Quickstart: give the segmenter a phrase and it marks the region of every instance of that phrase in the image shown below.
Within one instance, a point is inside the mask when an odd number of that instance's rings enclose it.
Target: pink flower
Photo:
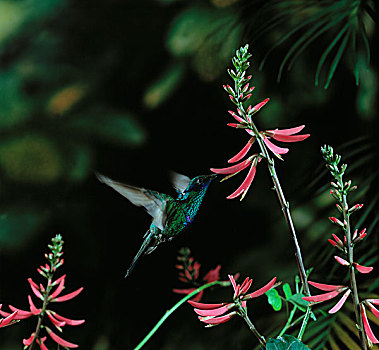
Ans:
[[[274,278],[262,288],[250,294],[246,294],[250,288],[253,280],[247,277],[241,285],[237,284],[233,276],[229,275],[229,278],[234,290],[233,302],[227,303],[208,304],[191,301],[188,301],[194,308],[195,313],[197,313],[200,321],[207,324],[209,326],[214,326],[228,321],[235,316],[238,315],[238,310],[230,311],[238,305],[240,304],[242,308],[246,308],[246,301],[250,299],[255,298],[265,293],[275,285],[276,278]]]
[[[342,307],[346,300],[349,295],[350,295],[351,291],[348,287],[339,285],[331,285],[308,281],[308,283],[314,287],[327,292],[327,293],[306,297],[302,297],[302,299],[307,301],[312,304],[314,304],[329,300],[335,297],[341,293],[345,292],[341,299],[337,303],[333,308],[328,311],[330,313],[334,313],[338,311]]]
[[[4,318],[1,318],[0,321],[0,328],[4,327],[16,322],[17,311],[16,311],[11,314],[10,314]],[[0,310],[2,305],[0,303]]]
[[[223,174],[227,175],[222,181],[227,179],[237,174],[241,171],[250,166],[250,169],[244,181],[236,191],[226,198],[231,199],[241,196],[241,200],[244,198],[251,185],[256,173],[256,166],[263,156],[259,154],[254,154],[246,159],[241,161],[247,154],[251,148],[257,137],[261,137],[267,148],[271,150],[278,158],[282,159],[280,155],[288,152],[289,148],[282,148],[272,143],[269,139],[272,138],[278,141],[287,142],[296,142],[301,141],[309,137],[309,134],[298,135],[294,135],[303,129],[304,125],[288,129],[278,129],[259,132],[259,135],[255,135],[254,131],[255,127],[252,123],[251,116],[264,106],[270,99],[266,99],[252,108],[251,105],[244,114],[241,110],[237,109],[238,115],[232,111],[228,111],[239,123],[229,123],[228,125],[235,128],[240,128],[244,129],[252,136],[241,150],[234,156],[228,160],[228,163],[238,163],[232,166],[225,168],[211,168],[210,170],[217,174]]]
[[[365,308],[363,302],[362,304],[361,302],[360,306],[363,323],[365,332],[370,341],[375,344],[379,343],[379,341],[375,336],[371,328],[367,317]],[[378,310],[368,303],[369,307],[371,307],[371,311],[373,311],[374,308],[376,312],[374,314],[378,319],[378,313],[376,313]],[[366,301],[364,303],[367,303],[367,299]]]
[[[173,293],[183,294],[187,295],[190,294],[203,284],[201,281],[208,283],[219,280],[219,272],[221,268],[221,265],[218,265],[215,269],[211,270],[199,281],[200,269],[201,265],[191,257],[189,257],[190,252],[189,251],[183,256],[179,256],[178,258],[182,263],[175,266],[179,271],[179,280],[186,283],[191,285],[195,287],[180,289],[173,289]],[[198,293],[191,299],[194,301],[200,301],[203,295],[203,290]]]
[[[50,337],[58,344],[64,346],[62,347],[71,348],[77,348],[78,346],[78,345],[71,343],[63,339],[54,333],[47,327],[45,327],[46,330]]]

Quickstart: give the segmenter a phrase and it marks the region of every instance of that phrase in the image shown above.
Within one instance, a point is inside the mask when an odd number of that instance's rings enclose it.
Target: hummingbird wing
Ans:
[[[183,194],[184,192],[187,188],[191,180],[190,178],[186,176],[175,172],[171,172],[170,175],[171,180],[172,184],[175,189],[179,194]]]
[[[167,201],[171,197],[167,195],[162,195],[158,192],[132,186],[115,181],[101,174],[95,173],[99,181],[109,186],[126,198],[135,205],[139,207],[144,207],[149,214],[153,217],[153,222],[160,230],[164,230],[166,219],[165,208]]]

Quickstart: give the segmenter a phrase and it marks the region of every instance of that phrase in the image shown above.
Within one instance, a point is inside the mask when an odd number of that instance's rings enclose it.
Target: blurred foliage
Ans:
[[[247,139],[230,131],[225,125],[230,120],[227,111],[231,106],[221,86],[228,81],[226,70],[237,47],[249,42],[253,55],[252,70],[255,102],[270,96],[270,102],[257,118],[257,125],[263,129],[304,124],[312,137],[301,145],[293,145],[284,162],[276,165],[289,201],[308,267],[315,266],[312,278],[334,282],[339,272],[331,268],[333,250],[327,246],[331,227],[327,217],[335,213],[332,200],[328,193],[329,179],[323,167],[318,147],[325,143],[332,144],[350,166],[348,174],[359,186],[355,199],[366,204],[355,226],[368,228],[369,236],[359,249],[359,259],[377,265],[378,228],[378,68],[377,31],[374,20],[378,5],[373,1],[231,0],[0,0],[0,273],[1,277],[0,302],[19,304],[27,292],[26,278],[32,273],[30,266],[42,263],[37,259],[51,234],[62,233],[66,243],[66,260],[69,277],[85,286],[85,294],[68,312],[86,315],[86,326],[77,341],[82,348],[98,350],[132,348],[178,298],[170,291],[175,285],[176,272],[174,266],[177,246],[187,245],[206,265],[222,264],[223,277],[238,271],[252,276],[259,283],[274,275],[284,281],[291,281],[296,270],[291,247],[275,196],[270,194],[271,183],[263,166],[259,169],[250,194],[242,203],[224,200],[238,181],[213,185],[190,231],[145,259],[131,280],[123,280],[124,268],[136,250],[149,219],[143,211],[133,207],[97,183],[91,173],[95,170],[132,184],[171,193],[165,171],[172,169],[193,176],[206,172],[240,149]],[[191,310],[182,307],[145,349],[172,349],[243,348],[252,344],[249,331],[237,321],[211,330],[202,328]],[[353,331],[342,313],[338,322],[319,313],[319,327],[310,327],[307,340],[319,348],[346,349],[342,330],[355,340]],[[259,329],[275,332],[285,322],[283,313],[273,313],[267,303],[256,302],[252,315]],[[22,325],[2,330],[0,349],[18,349],[25,334]],[[376,293],[379,281],[374,278],[360,285],[365,293]],[[206,296],[208,302],[231,293],[216,290]],[[328,91],[314,85],[315,71],[319,72],[321,86],[328,84]],[[282,77],[277,84],[278,70]]]

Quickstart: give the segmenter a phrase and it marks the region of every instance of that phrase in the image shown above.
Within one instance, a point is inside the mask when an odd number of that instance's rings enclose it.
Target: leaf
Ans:
[[[15,204],[6,208],[0,208],[0,245],[4,250],[19,249],[19,248],[27,245],[33,237],[32,234],[35,234],[44,224],[48,218],[49,214],[47,211],[34,205],[27,206],[23,204]]]
[[[0,166],[8,178],[18,182],[36,184],[47,184],[55,182],[59,179],[62,174],[62,165],[63,159],[55,143],[50,139],[42,135],[34,133],[29,133],[21,136],[7,139],[0,143]]]
[[[132,115],[126,112],[121,112],[112,110],[108,110],[105,108],[97,108],[96,111],[91,111],[84,115],[73,116],[71,121],[67,123],[68,127],[85,134],[108,141],[109,142],[131,146],[137,146],[142,144],[145,140],[145,133],[143,129]]]
[[[269,340],[266,345],[266,349],[269,350],[304,350],[309,349],[308,347],[296,338],[290,335],[285,335],[274,339],[269,339]]]
[[[301,298],[306,296],[305,295],[301,293],[297,293],[293,295],[292,296],[289,300],[292,303],[298,307],[301,311],[305,312],[307,307],[309,303]]]
[[[268,303],[272,306],[275,311],[277,311],[281,310],[282,306],[282,301],[280,296],[277,290],[275,289],[271,289],[265,293],[268,298]]]
[[[282,288],[285,295],[286,300],[289,300],[291,298],[292,294],[291,288],[289,284],[288,283],[284,283],[286,284],[283,284]]]
[[[149,108],[152,109],[157,107],[167,100],[178,87],[183,77],[185,71],[185,67],[183,62],[179,62],[172,65],[164,72],[162,76],[151,84],[147,89],[144,95],[143,100],[144,105]]]

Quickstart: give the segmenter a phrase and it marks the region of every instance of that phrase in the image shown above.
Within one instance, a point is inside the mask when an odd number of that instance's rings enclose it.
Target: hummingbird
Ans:
[[[136,206],[143,207],[152,218],[151,225],[143,237],[144,240],[139,250],[133,260],[125,276],[129,276],[139,258],[143,255],[150,254],[161,243],[170,241],[184,230],[194,219],[210,184],[217,175],[201,175],[191,179],[184,175],[176,173],[171,173],[171,181],[177,193],[176,199],[166,194],[151,190],[140,188],[118,182],[98,173],[96,175],[99,181],[109,186],[126,198]]]

